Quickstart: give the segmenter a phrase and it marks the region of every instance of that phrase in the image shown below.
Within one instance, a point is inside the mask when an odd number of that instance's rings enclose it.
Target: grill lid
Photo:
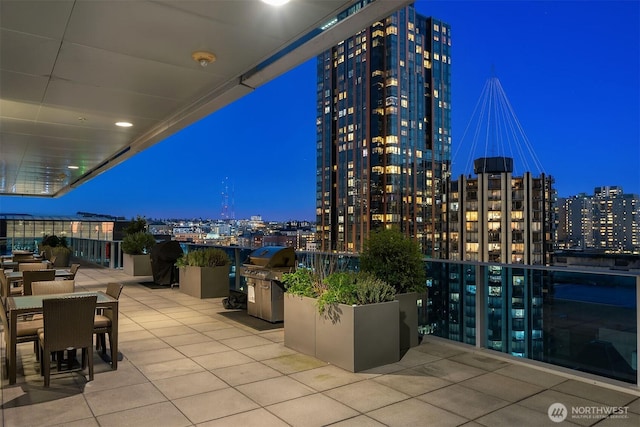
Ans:
[[[291,247],[271,246],[267,246],[255,250],[249,255],[247,263],[244,265],[252,265],[267,268],[290,267],[295,267],[295,250]]]

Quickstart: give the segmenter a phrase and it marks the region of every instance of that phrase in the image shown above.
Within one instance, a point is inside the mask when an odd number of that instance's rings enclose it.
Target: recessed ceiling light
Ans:
[[[67,168],[70,169],[79,169],[79,166],[72,165],[68,165]]]
[[[132,123],[128,122],[120,121],[122,122],[116,122],[115,125],[121,127],[132,127],[133,125]]]
[[[261,0],[265,3],[275,6],[280,6],[285,4],[289,2],[291,0]]]

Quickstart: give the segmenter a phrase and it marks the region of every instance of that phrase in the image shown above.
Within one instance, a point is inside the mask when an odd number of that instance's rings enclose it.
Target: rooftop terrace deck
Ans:
[[[640,392],[631,386],[603,384],[565,372],[528,365],[493,352],[429,337],[406,354],[400,362],[363,373],[354,374],[284,347],[283,328],[223,308],[221,299],[201,300],[182,294],[177,288],[152,289],[138,284],[146,278],[135,278],[117,270],[82,267],[76,277],[78,288],[102,291],[110,281],[125,283],[120,302],[120,350],[122,359],[115,372],[95,354],[96,373],[94,381],[88,382],[77,373],[53,375],[50,389],[44,389],[31,343],[19,344],[18,383],[10,387],[2,368],[1,421],[2,426],[213,426],[319,426],[323,425],[372,426],[467,425],[506,426],[523,425],[527,426],[558,425],[549,418],[548,411],[552,404],[561,402],[567,409],[565,424],[609,426],[640,426]],[[618,408],[618,415],[610,415],[613,406]]]

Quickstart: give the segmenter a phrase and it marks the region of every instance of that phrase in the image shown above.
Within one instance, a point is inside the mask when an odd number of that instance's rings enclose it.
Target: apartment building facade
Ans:
[[[558,199],[558,247],[562,249],[595,250],[614,253],[640,253],[640,197],[635,194],[625,194],[622,187],[618,186],[595,187],[593,196],[583,193],[566,198]]]
[[[443,222],[440,200],[444,183],[450,169],[451,124],[450,120],[451,102],[450,57],[451,37],[450,26],[436,19],[424,17],[409,6],[361,31],[317,57],[317,225],[319,250],[335,252],[359,252],[370,231],[382,227],[396,227],[406,235],[418,240],[425,254],[436,258],[445,257],[441,243]]]
[[[478,176],[460,176],[458,180],[450,182],[448,186],[445,207],[447,214],[447,239],[449,259],[454,260],[487,262],[511,264],[549,265],[553,248],[554,224],[554,207],[556,192],[553,186],[553,179],[543,173],[535,178],[529,171],[520,176],[513,176],[513,159],[506,157],[488,157],[474,160],[474,171]]]

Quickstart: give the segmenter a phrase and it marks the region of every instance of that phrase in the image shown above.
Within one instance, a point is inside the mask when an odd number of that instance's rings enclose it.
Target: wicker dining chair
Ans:
[[[38,346],[38,337],[37,333],[39,329],[43,328],[43,319],[41,314],[35,314],[32,316],[26,316],[18,321],[16,324],[16,343],[33,342],[34,344],[34,351],[38,357],[39,353]],[[3,297],[9,287],[8,284],[3,283]],[[13,289],[18,289],[22,290],[22,287],[11,288],[11,293],[9,296],[13,295]],[[32,282],[31,286],[38,283],[47,283],[52,281],[45,282]],[[66,285],[65,290],[69,289],[69,285]],[[72,290],[67,292],[74,292]]]
[[[0,285],[1,287],[0,294],[2,298],[2,303],[5,304],[7,298],[14,295],[22,295],[23,286],[11,286],[8,279],[5,274],[4,270],[0,269]]]
[[[46,281],[36,281],[31,283],[32,295],[47,295],[54,294],[71,293],[75,292],[75,280],[48,280]]]
[[[31,286],[33,282],[38,281],[48,281],[55,280],[55,271],[56,270],[52,269],[45,270],[23,271],[22,281],[23,291],[23,295],[32,295],[32,290]]]
[[[85,295],[61,298],[48,298],[43,300],[44,327],[38,331],[39,342],[41,352],[40,356],[41,372],[44,377],[44,387],[50,387],[50,368],[51,354],[60,352],[70,348],[82,349],[82,368],[88,365],[89,381],[93,380],[94,375],[93,362],[93,323],[96,307],[97,295]],[[61,361],[58,357],[57,365],[59,371],[61,368]]]
[[[36,281],[31,283],[32,291],[32,295],[45,295],[58,294],[71,293],[75,292],[75,280],[50,280],[46,281]],[[33,314],[32,320],[42,319],[43,315],[41,314]]]
[[[28,271],[39,270],[48,269],[49,267],[49,263],[45,261],[46,262],[39,262],[19,263],[18,266],[18,271]]]
[[[71,274],[73,279],[75,279],[75,277],[80,266],[80,264],[71,264],[70,270],[69,270]]]
[[[95,315],[94,320],[94,333],[96,336],[96,350],[102,350],[102,355],[106,354],[106,343],[105,334],[108,334],[109,340],[110,350],[113,344],[112,337],[112,319],[113,315],[112,310],[106,309]],[[119,283],[109,283],[106,290],[106,294],[118,300],[123,288],[123,285]]]

